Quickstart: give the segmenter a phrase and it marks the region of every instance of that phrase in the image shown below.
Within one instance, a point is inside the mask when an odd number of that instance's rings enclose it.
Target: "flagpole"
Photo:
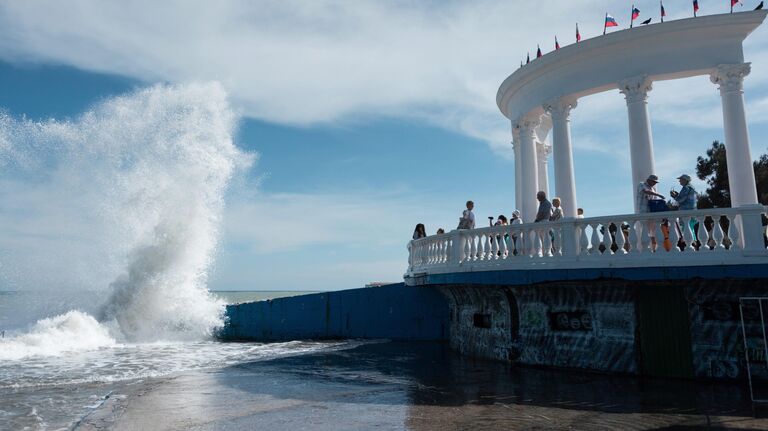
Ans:
[[[633,3],[631,9],[630,24],[630,28],[633,28],[634,14],[634,5]]]
[[[694,9],[694,17],[697,17],[697,11],[695,6]]]
[[[733,13],[733,1],[730,1],[730,13]]]
[[[604,23],[604,30],[603,35],[607,34],[606,33],[607,27],[607,21],[608,13],[606,12]]]
[[[578,23],[576,23],[576,40],[577,38],[576,43],[579,43],[580,41],[580,35],[578,27]]]
[[[662,24],[664,21],[664,15],[663,10],[664,12],[663,4],[663,0],[660,0],[660,4],[661,20]]]

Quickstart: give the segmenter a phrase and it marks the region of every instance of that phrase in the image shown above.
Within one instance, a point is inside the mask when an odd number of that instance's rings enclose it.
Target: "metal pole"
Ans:
[[[744,320],[743,311],[743,298],[740,298],[739,305],[740,314],[742,329],[743,340],[745,352],[746,366],[748,374],[748,379],[750,391],[750,396],[752,401],[754,402],[754,396],[752,384],[751,369],[749,358],[749,354]]]

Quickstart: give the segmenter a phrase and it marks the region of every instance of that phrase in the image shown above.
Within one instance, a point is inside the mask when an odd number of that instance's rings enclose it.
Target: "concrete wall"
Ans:
[[[228,306],[226,311],[228,322],[220,336],[226,340],[279,341],[301,339],[345,338],[385,338],[395,340],[447,340],[448,305],[446,299],[437,289],[407,287],[402,284],[313,294]]]
[[[670,377],[742,379],[747,375],[739,308],[739,297],[768,296],[768,284],[763,280],[694,280],[646,282],[606,280],[588,282],[565,282],[523,286],[486,286],[456,285],[441,287],[450,304],[450,346],[462,354],[523,364]],[[766,374],[759,306],[753,301],[745,306],[745,326],[754,374]],[[768,318],[768,306],[763,311]]]

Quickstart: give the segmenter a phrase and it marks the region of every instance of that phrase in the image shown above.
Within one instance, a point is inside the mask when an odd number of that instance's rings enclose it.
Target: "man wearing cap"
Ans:
[[[649,201],[657,198],[660,199],[665,199],[664,196],[656,192],[655,186],[658,182],[658,176],[651,174],[646,180],[645,182],[639,184],[637,188],[636,199],[636,206],[638,213],[649,213],[650,211]],[[655,234],[655,226],[656,222],[653,220],[647,220],[644,224],[651,242],[651,249],[655,252],[657,245]],[[635,228],[641,223],[638,221]]]
[[[697,196],[694,189],[690,184],[691,178],[688,174],[684,174],[677,178],[682,188],[680,192],[672,191],[670,193],[671,197],[678,203],[680,210],[691,210],[696,209]]]
[[[645,182],[639,184],[637,188],[636,199],[636,206],[638,213],[646,213],[650,212],[648,201],[658,198],[661,199],[665,199],[664,196],[656,192],[655,186],[658,182],[658,176],[651,174]]]

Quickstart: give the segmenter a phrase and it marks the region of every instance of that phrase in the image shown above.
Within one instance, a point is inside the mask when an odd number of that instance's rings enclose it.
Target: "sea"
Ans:
[[[293,356],[350,348],[360,344],[354,341],[319,342],[299,341],[280,343],[222,343],[212,337],[189,340],[158,340],[143,342],[115,338],[113,329],[94,318],[104,306],[93,296],[99,292],[45,291],[0,291],[0,416],[0,430],[49,430],[71,429],[113,395],[128,385],[136,385],[147,381],[188,371],[202,371]],[[265,300],[310,293],[291,291],[223,291],[210,293],[214,299],[226,304]]]

